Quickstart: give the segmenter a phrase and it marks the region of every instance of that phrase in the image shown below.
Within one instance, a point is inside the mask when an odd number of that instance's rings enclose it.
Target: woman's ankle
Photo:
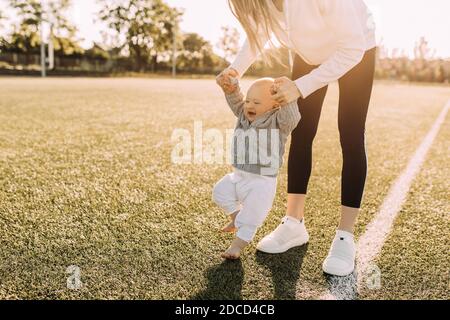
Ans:
[[[302,215],[289,214],[291,213],[286,213],[286,217],[287,217],[292,220],[299,223],[303,222],[304,218],[304,217],[303,213]]]
[[[286,216],[291,217],[300,221],[304,220],[304,212],[306,199],[306,195],[304,194],[288,194],[288,200],[287,207]]]
[[[357,219],[358,216],[360,212],[360,208],[354,208],[345,206],[341,206],[341,217],[338,229],[339,230],[347,232],[354,234],[354,230]]]

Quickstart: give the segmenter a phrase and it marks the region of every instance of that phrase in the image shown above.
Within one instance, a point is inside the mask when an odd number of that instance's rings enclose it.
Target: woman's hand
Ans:
[[[298,100],[301,96],[300,92],[294,81],[293,81],[286,77],[276,78],[272,90],[272,98],[277,101],[281,105],[285,105],[291,102]]]
[[[238,72],[235,69],[231,68],[227,68],[218,75],[216,79],[217,84],[222,88],[226,95],[227,94],[231,94],[235,92],[238,88],[238,83],[234,80],[232,79],[237,79],[239,76]]]

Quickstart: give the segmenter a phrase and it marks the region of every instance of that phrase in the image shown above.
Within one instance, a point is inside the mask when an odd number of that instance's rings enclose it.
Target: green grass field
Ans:
[[[341,157],[337,125],[337,86],[330,87],[314,149],[314,167],[307,207],[307,223],[311,236],[310,245],[275,256],[256,253],[254,246],[247,249],[239,262],[223,262],[219,254],[228,246],[231,236],[217,233],[227,219],[211,200],[211,190],[214,183],[231,169],[226,165],[174,165],[171,161],[171,133],[176,128],[193,129],[194,121],[203,121],[204,128],[233,128],[235,120],[213,80],[125,79],[72,79],[0,78],[0,299],[315,299],[328,287],[321,269],[336,227],[339,215]],[[449,299],[450,279],[449,189],[450,123],[447,117],[420,173],[414,181],[406,202],[376,262],[382,272],[382,288],[377,290],[362,290],[359,299]],[[361,235],[383,201],[392,183],[402,171],[450,97],[450,88],[379,82],[375,87],[367,127],[369,170],[364,205],[357,228],[357,236]],[[279,179],[278,194],[271,214],[256,236],[257,241],[273,229],[284,215],[286,194],[286,165]],[[80,267],[82,286],[79,290],[68,290],[66,269],[73,265]]]

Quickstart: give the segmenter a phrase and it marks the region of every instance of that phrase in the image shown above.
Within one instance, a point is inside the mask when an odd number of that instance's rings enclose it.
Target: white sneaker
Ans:
[[[309,235],[306,229],[304,222],[300,222],[299,220],[286,216],[282,220],[281,224],[271,233],[265,237],[259,242],[257,246],[257,250],[265,253],[274,254],[282,253],[287,251],[292,248],[304,245],[309,241]]]
[[[342,276],[346,276],[352,274],[355,268],[356,247],[353,236],[351,233],[339,230],[338,230],[332,244],[331,248],[327,257],[323,263],[323,271],[329,275]]]

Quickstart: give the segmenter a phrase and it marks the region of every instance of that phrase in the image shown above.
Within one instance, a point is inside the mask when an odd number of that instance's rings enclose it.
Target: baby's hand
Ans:
[[[230,94],[234,93],[239,88],[239,84],[238,79],[239,75],[237,71],[235,69],[231,68],[227,68],[222,73],[217,76],[216,80],[217,84],[221,87],[225,94],[229,95]]]

